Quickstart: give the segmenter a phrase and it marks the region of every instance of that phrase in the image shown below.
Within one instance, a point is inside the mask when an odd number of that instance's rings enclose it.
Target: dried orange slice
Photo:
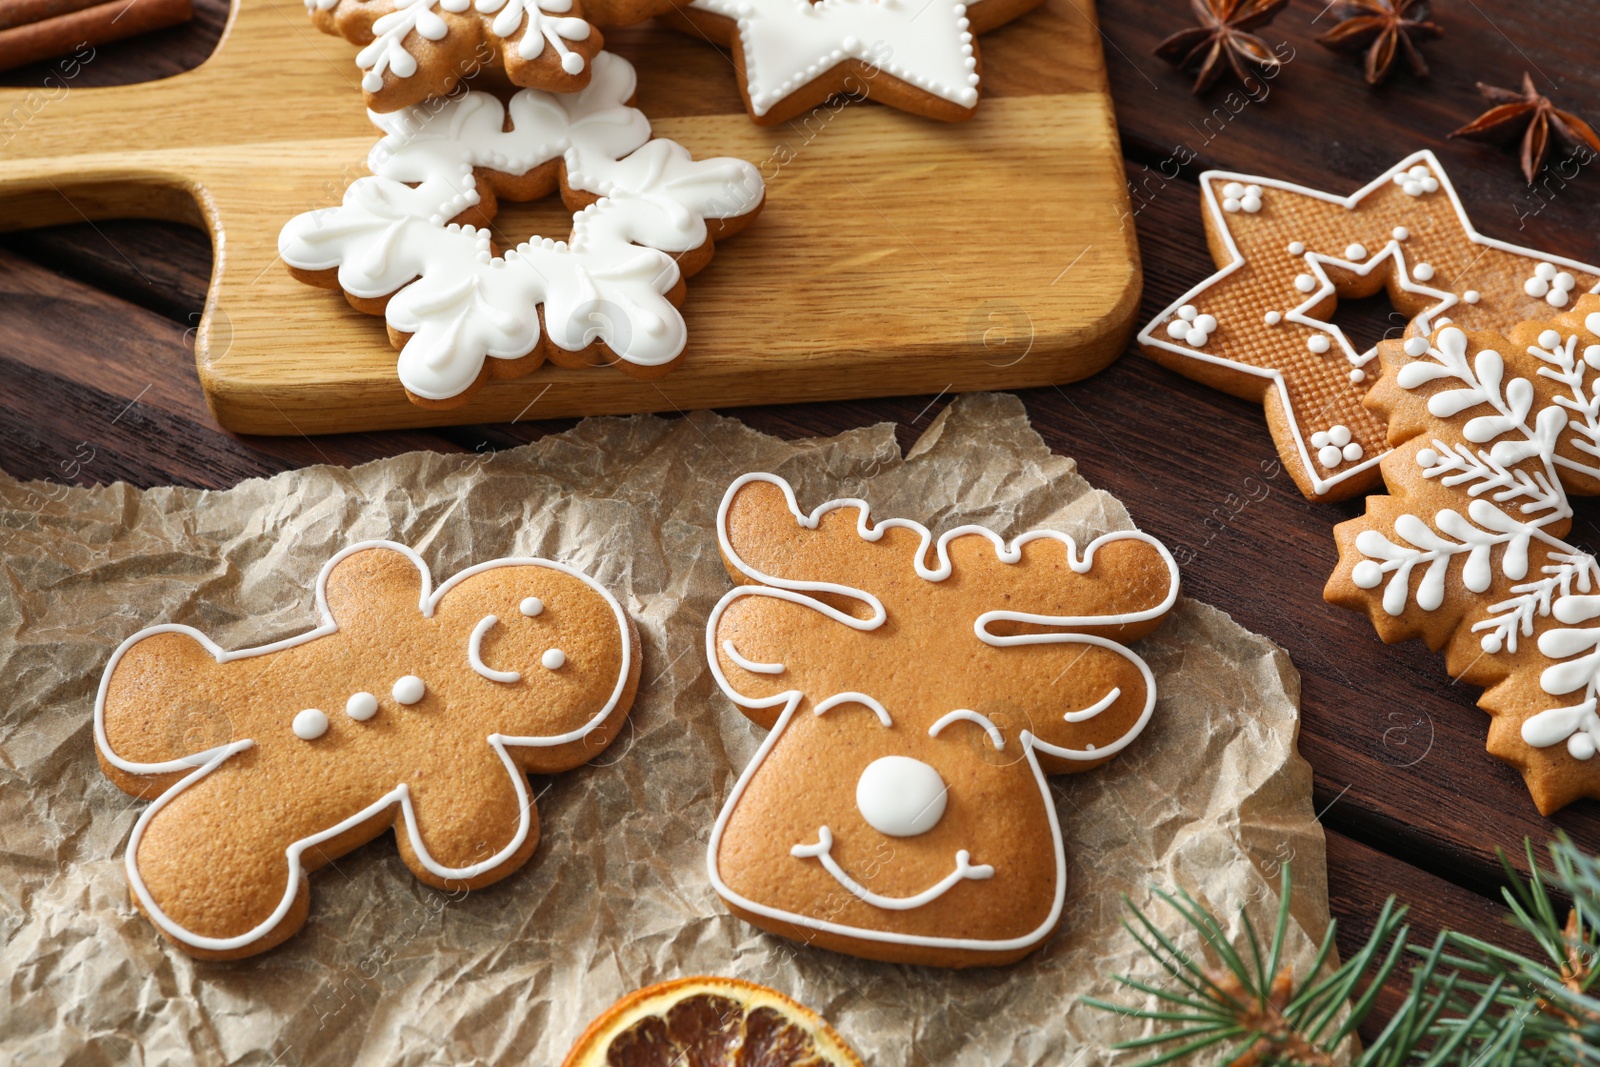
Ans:
[[[690,977],[643,988],[617,1002],[594,1021],[565,1058],[563,1067],[862,1067],[860,1059],[819,1015],[770,988],[738,979],[715,977]]]

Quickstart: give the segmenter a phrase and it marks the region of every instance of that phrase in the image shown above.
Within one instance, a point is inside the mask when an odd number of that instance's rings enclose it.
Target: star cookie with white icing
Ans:
[[[325,32],[363,46],[357,56],[367,108],[385,113],[448,94],[461,82],[484,70],[500,72],[515,86],[558,92],[574,92],[589,84],[592,61],[605,45],[597,26],[629,25],[671,10],[677,0],[305,0],[314,25]]]
[[[672,12],[671,21],[731,49],[742,94],[753,121],[765,125],[780,123],[815,108],[836,94],[868,99],[934,119],[956,121],[972,117],[978,104],[981,68],[976,37],[1034,8],[1040,0],[873,0],[694,0]]]
[[[1282,462],[1307,498],[1334,501],[1359,494],[1379,484],[1378,463],[1388,449],[1383,421],[1361,403],[1375,375],[1375,339],[1352,339],[1333,321],[1338,301],[1386,293],[1397,314],[1395,334],[1426,336],[1442,325],[1506,331],[1520,321],[1554,313],[1600,286],[1600,268],[1481,236],[1472,225],[1437,157],[1427,151],[1415,153],[1354,194],[1340,196],[1268,178],[1212,170],[1200,176],[1208,241],[1219,270],[1169,305],[1137,337],[1146,354],[1179,373],[1262,404]]]

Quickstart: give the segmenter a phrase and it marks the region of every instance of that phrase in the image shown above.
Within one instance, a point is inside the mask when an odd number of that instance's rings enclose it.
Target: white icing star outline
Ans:
[[[1377,451],[1327,477],[1321,474],[1300,424],[1300,413],[1291,402],[1286,381],[1280,371],[1220,357],[1170,340],[1162,329],[1184,304],[1195,304],[1197,297],[1241,268],[1247,262],[1235,243],[1228,216],[1217,199],[1216,186],[1233,180],[1323,201],[1353,210],[1372,193],[1394,183],[1395,176],[1420,163],[1428,166],[1441,185],[1437,194],[1447,197],[1468,240],[1539,262],[1547,262],[1592,275],[1600,275],[1599,267],[1481,235],[1474,227],[1446,172],[1431,149],[1412,153],[1353,194],[1340,196],[1286,181],[1228,171],[1210,170],[1198,176],[1207,209],[1222,233],[1231,261],[1171,303],[1138,332],[1138,344],[1272,380],[1286,413],[1302,465],[1319,497],[1340,483],[1377,465],[1388,450]],[[1290,311],[1284,312],[1284,320],[1325,333],[1336,343],[1354,369],[1363,368],[1376,357],[1376,347],[1358,353],[1338,325],[1309,315],[1308,310],[1336,291],[1324,268],[1332,265],[1365,277],[1384,260],[1393,258],[1402,290],[1433,298],[1436,302],[1414,319],[1423,336],[1451,321],[1442,314],[1461,302],[1457,294],[1431,287],[1413,278],[1401,242],[1393,240],[1359,264],[1331,254],[1307,251],[1303,258],[1318,287]],[[1590,292],[1600,292],[1599,284]]]

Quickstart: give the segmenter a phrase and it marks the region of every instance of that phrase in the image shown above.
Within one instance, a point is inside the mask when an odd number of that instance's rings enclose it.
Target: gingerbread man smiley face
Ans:
[[[228,959],[269,949],[303,925],[309,909],[307,873],[393,827],[402,858],[419,879],[444,889],[485,886],[513,872],[535,852],[540,828],[526,773],[557,773],[589,761],[612,741],[630,707],[639,676],[636,635],[619,602],[591,579],[563,565],[536,559],[499,559],[461,572],[435,590],[422,559],[399,544],[372,541],[346,549],[327,564],[316,586],[321,626],[275,644],[228,653],[190,627],[163,625],[135,634],[115,652],[103,677],[94,721],[101,768],[126,793],[156,798],[135,823],[125,861],[135,901],[167,936],[193,955]]]
[[[873,525],[861,500],[834,500],[806,516],[786,482],[769,475],[747,475],[730,487],[719,514],[720,545],[730,572],[741,584],[722,599],[707,624],[707,655],[721,689],[769,734],[731,793],[712,833],[707,860],[712,883],[736,913],[763,929],[868,958],[952,966],[1010,962],[1041,944],[1060,919],[1066,889],[1064,848],[1046,775],[1088,770],[1114,757],[1141,733],[1154,711],[1155,687],[1148,667],[1122,644],[1150,632],[1176,601],[1179,575],[1166,549],[1141,533],[1112,533],[1081,549],[1067,536],[1040,530],[1008,544],[981,527],[959,527],[937,540],[919,524],[895,518]]]

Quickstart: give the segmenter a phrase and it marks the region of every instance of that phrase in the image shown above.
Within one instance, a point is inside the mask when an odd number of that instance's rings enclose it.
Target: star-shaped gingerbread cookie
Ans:
[[[1378,462],[1388,450],[1383,421],[1361,403],[1374,375],[1375,344],[1356,343],[1333,319],[1339,301],[1385,293],[1405,325],[1394,332],[1404,337],[1425,336],[1451,322],[1466,330],[1508,330],[1520,322],[1557,313],[1584,293],[1600,290],[1600,268],[1483,236],[1475,230],[1437,157],[1427,150],[1411,155],[1356,193],[1342,197],[1274,179],[1217,171],[1200,176],[1209,246],[1219,270],[1164,309],[1137,336],[1145,352],[1168,368],[1236,395],[1262,402],[1281,460],[1307,498],[1337,501],[1366,491],[1379,484]]]
[[[931,118],[952,121],[970,118],[977,109],[981,69],[975,37],[1037,7],[1038,0],[847,0],[695,0],[675,11],[671,19],[681,26],[731,50],[741,89],[752,119],[762,125],[778,124],[812,109],[838,93],[869,99]]]

